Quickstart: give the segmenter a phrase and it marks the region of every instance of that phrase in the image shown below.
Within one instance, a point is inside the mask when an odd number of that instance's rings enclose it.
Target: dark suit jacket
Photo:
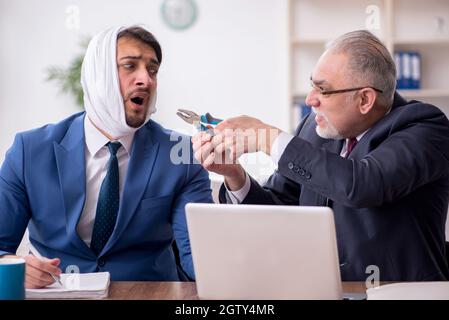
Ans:
[[[378,265],[380,273],[380,280],[410,281],[415,280],[449,280],[449,273],[445,253],[445,227],[449,195],[449,121],[437,107],[416,101],[407,102],[396,93],[391,112],[374,125],[361,139],[347,159],[339,156],[344,141],[322,139],[315,132],[316,123],[313,116],[306,118],[297,129],[296,137],[289,143],[278,164],[278,169],[262,188],[253,178],[250,191],[243,203],[248,204],[273,204],[315,206],[331,205],[334,210],[342,280],[364,281],[371,273],[365,269],[370,265]],[[220,194],[220,201],[226,202],[225,191],[223,185]]]

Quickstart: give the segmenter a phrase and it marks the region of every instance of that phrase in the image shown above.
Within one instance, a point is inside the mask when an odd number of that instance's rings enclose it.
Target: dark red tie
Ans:
[[[347,152],[345,158],[348,158],[349,155],[352,151],[357,143],[358,142],[356,138],[351,138],[348,140],[347,147]]]

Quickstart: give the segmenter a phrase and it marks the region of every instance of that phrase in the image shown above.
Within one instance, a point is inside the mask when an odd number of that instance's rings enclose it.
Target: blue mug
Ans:
[[[0,300],[21,300],[25,299],[25,260],[21,258],[0,258]]]

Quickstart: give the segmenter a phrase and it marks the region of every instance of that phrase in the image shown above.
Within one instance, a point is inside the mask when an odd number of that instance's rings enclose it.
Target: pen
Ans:
[[[43,260],[43,257],[31,243],[29,245],[30,252],[37,258],[41,260]],[[63,286],[62,282],[60,281],[59,277],[58,277],[51,273],[49,273],[52,278],[60,285]]]

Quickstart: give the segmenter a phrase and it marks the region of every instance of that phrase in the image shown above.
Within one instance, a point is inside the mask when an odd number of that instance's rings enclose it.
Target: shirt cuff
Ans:
[[[225,182],[224,184],[232,204],[238,204],[242,202],[245,199],[249,192],[251,185],[251,181],[248,174],[245,171],[245,182],[244,186],[240,189],[235,191],[230,191]]]
[[[271,148],[271,152],[270,152],[272,160],[273,160],[277,165],[279,161],[287,146],[294,137],[294,135],[285,132],[281,132],[275,140]]]

